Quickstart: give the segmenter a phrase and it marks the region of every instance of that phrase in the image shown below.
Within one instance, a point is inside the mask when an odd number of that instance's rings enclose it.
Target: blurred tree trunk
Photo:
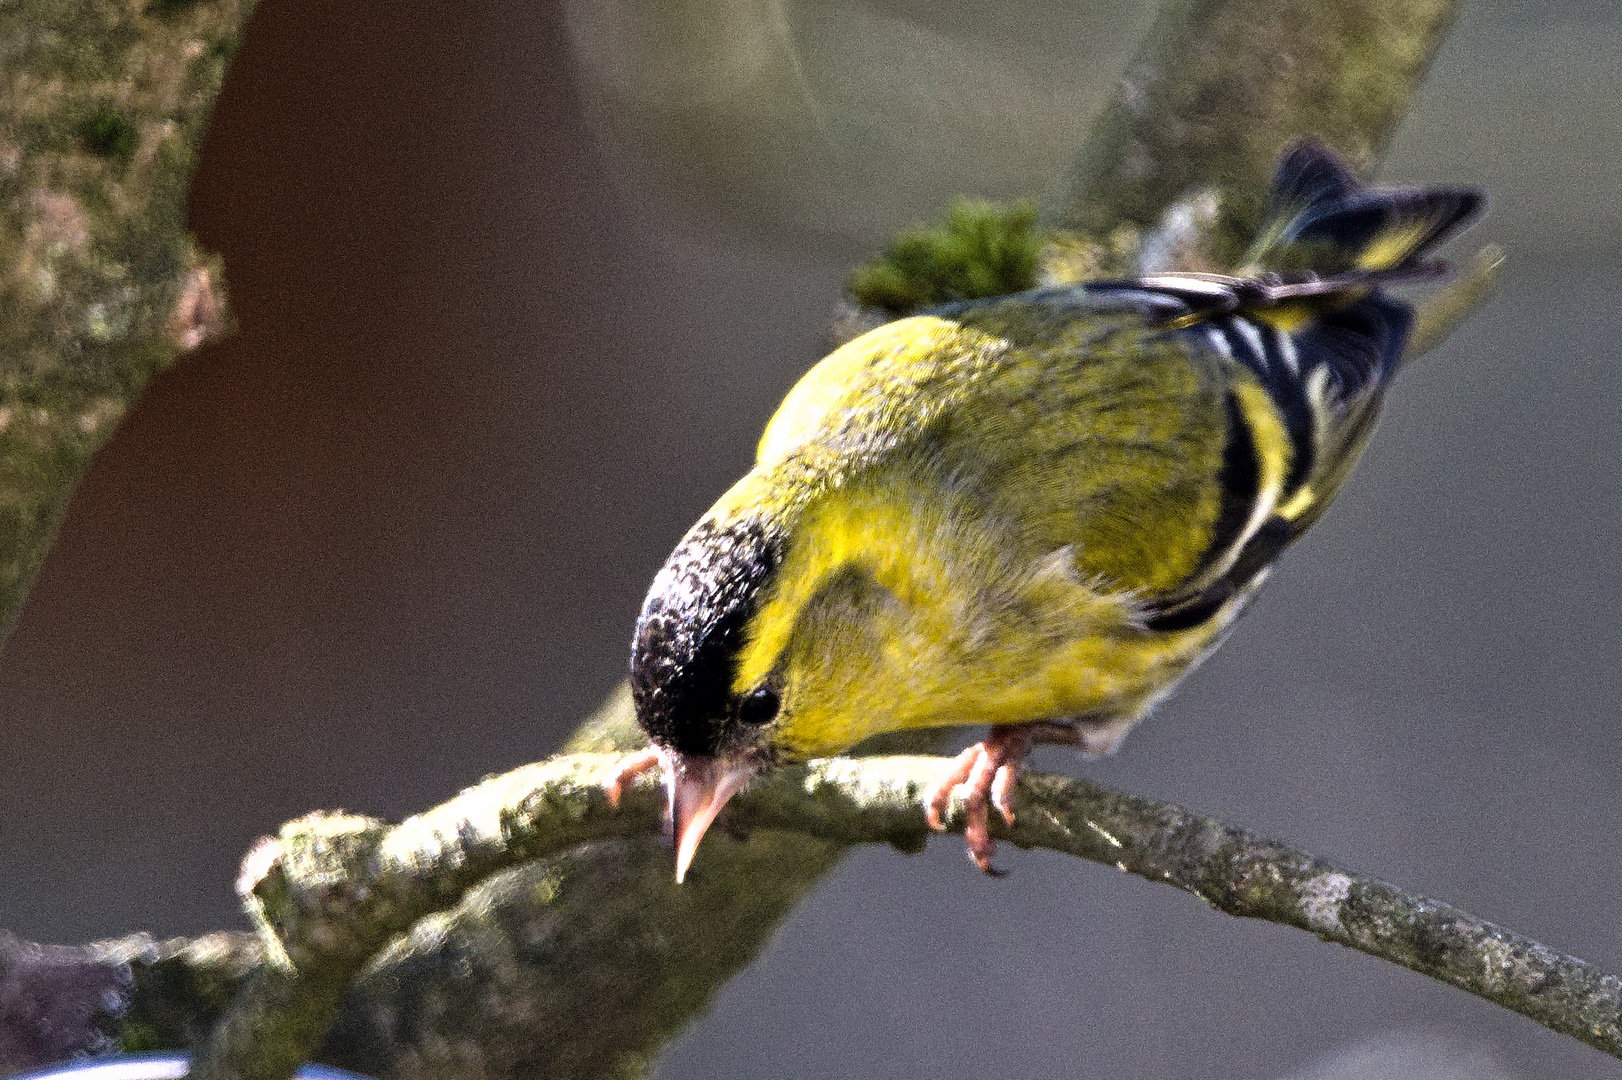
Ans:
[[[0,6],[0,633],[10,631],[80,475],[152,374],[223,328],[225,315],[218,267],[199,252],[185,228],[186,194],[198,146],[226,66],[252,5],[248,0],[154,0],[145,4],[101,0],[25,0]]]

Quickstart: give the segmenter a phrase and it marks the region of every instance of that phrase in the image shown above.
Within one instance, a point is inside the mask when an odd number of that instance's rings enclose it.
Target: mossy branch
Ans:
[[[198,251],[185,227],[185,198],[195,154],[228,60],[252,6],[250,0],[217,0],[189,5],[98,0],[24,0],[0,6],[0,637],[13,625],[80,475],[154,372],[222,330],[227,320],[218,264]]]
[[[266,952],[193,1072],[197,1078],[286,1076],[316,1047],[346,988],[372,962],[374,951],[497,872],[608,839],[657,835],[663,798],[652,776],[636,784],[616,809],[602,787],[622,757],[587,753],[564,756],[495,778],[393,828],[348,814],[312,815],[292,823],[248,857],[243,887],[260,919]],[[993,831],[1010,845],[1070,854],[1185,890],[1222,912],[1293,927],[1451,984],[1622,1059],[1622,980],[1526,937],[1452,907],[1182,808],[1069,778],[1027,772],[1017,790],[1018,823]],[[943,757],[894,756],[820,761],[767,775],[733,800],[728,831],[707,841],[691,872],[692,888],[731,882],[729,865],[740,848],[772,843],[783,832],[838,847],[884,842],[906,852],[920,851],[930,838],[920,797],[949,764]],[[197,954],[199,964],[221,966],[219,943]],[[947,825],[960,832],[964,818],[958,802]],[[653,860],[669,875],[670,857]]]

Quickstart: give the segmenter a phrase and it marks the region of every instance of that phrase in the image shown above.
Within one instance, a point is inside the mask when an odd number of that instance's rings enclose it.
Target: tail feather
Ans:
[[[1484,194],[1468,188],[1371,188],[1364,186],[1339,157],[1320,143],[1307,139],[1287,152],[1278,169],[1264,224],[1246,260],[1247,271],[1284,273],[1307,272],[1323,277],[1355,271],[1370,272],[1420,270],[1431,250],[1479,216],[1486,206]]]
[[[1265,220],[1272,221],[1285,220],[1301,207],[1320,202],[1341,199],[1362,189],[1363,184],[1342,159],[1315,140],[1305,139],[1292,145],[1281,160],[1276,171]]]

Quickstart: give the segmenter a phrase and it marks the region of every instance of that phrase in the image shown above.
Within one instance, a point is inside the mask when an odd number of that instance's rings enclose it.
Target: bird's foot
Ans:
[[[604,785],[610,805],[617,808],[625,792],[633,781],[642,774],[662,766],[663,758],[658,750],[651,748],[625,758]]]
[[[967,748],[954,759],[948,772],[924,793],[927,823],[938,832],[945,829],[945,818],[953,794],[960,787],[965,788],[965,838],[969,855],[983,872],[994,877],[1004,873],[991,864],[996,846],[989,833],[989,810],[994,807],[1010,827],[1015,823],[1012,794],[1020,769],[1032,743],[1032,733],[1026,725],[994,726],[986,739]]]

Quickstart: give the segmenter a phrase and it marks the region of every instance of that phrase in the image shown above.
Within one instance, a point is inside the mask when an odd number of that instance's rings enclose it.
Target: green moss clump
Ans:
[[[79,135],[86,148],[91,152],[100,156],[129,160],[135,151],[138,137],[134,124],[125,116],[114,110],[102,109],[87,118],[80,127]]]
[[[949,209],[944,224],[911,229],[899,234],[881,257],[854,270],[847,289],[860,306],[878,309],[899,317],[942,303],[999,296],[1026,290],[1037,285],[1038,258],[1043,241],[1036,228],[1036,205],[1026,200],[1010,205],[959,199]]]

